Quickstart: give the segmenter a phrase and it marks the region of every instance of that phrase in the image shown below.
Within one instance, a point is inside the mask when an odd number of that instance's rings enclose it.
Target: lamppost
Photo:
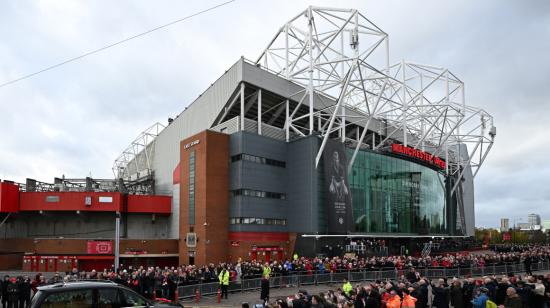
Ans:
[[[116,211],[115,228],[115,255],[114,262],[115,272],[119,273],[118,272],[119,266],[119,261],[120,253],[119,255],[120,237],[120,212]]]

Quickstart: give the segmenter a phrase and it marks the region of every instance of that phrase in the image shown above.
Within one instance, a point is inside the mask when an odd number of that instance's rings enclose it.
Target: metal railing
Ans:
[[[348,271],[329,273],[315,273],[302,275],[275,276],[270,278],[270,288],[294,287],[298,287],[306,285],[318,285],[325,284],[342,283],[344,278],[352,282],[396,280],[407,274],[407,269],[400,270],[396,269],[391,270],[366,270]],[[523,263],[507,263],[499,265],[495,264],[479,267],[417,268],[420,275],[431,279],[455,277],[459,278],[468,277],[480,277],[490,275],[501,275],[511,273],[521,273],[525,272]],[[188,299],[197,296],[197,291],[199,296],[205,296],[217,294],[219,287],[219,283],[214,282],[210,283],[204,283],[182,286],[178,286],[178,295],[179,299]],[[231,281],[229,285],[229,292],[240,292],[256,290],[260,289],[261,278],[243,279],[239,281]],[[531,271],[550,271],[550,262],[540,262],[531,264]]]

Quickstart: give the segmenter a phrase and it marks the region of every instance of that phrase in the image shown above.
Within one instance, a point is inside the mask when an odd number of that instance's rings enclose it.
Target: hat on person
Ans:
[[[485,287],[481,287],[479,290],[484,293],[488,293],[490,291]]]

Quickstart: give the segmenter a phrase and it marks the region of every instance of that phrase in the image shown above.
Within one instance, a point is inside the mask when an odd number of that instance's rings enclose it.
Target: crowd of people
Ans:
[[[330,308],[334,307],[375,308],[425,308],[429,307],[446,308],[450,307],[459,308],[482,308],[489,307],[520,308],[546,308],[550,302],[550,276],[529,276],[522,277],[511,274],[500,277],[483,277],[479,279],[470,278],[461,280],[456,278],[430,280],[425,277],[420,277],[412,267],[402,280],[394,281],[379,281],[353,286],[349,281],[345,280],[341,288],[313,295],[304,290],[300,290],[297,294],[284,298],[280,298],[264,306],[267,307],[292,308]],[[247,307],[248,303],[242,306]]]
[[[404,271],[434,267],[454,268],[459,267],[484,267],[490,265],[499,265],[507,263],[524,263],[527,274],[532,274],[530,270],[531,264],[550,260],[550,246],[514,246],[509,248],[501,247],[499,251],[488,253],[449,254],[424,257],[401,256],[373,257],[364,258],[360,257],[307,258],[294,255],[291,260],[267,262],[239,260],[233,263],[210,264],[205,266],[183,265],[176,267],[142,267],[122,266],[116,271],[112,268],[100,271],[80,272],[76,269],[65,274],[57,273],[50,279],[46,279],[43,274],[38,274],[32,279],[28,277],[12,277],[6,276],[2,282],[2,302],[16,301],[25,303],[30,299],[31,291],[36,291],[37,287],[48,284],[79,280],[110,280],[128,287],[148,298],[159,297],[174,299],[176,287],[206,283],[220,283],[222,271],[224,280],[240,283],[244,279],[254,279],[266,276],[311,275],[315,273],[323,274],[333,272],[358,271],[397,270]],[[398,294],[402,295],[402,289]]]

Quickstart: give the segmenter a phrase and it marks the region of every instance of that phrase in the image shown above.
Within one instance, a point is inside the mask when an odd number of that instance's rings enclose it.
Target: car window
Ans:
[[[120,298],[119,292],[117,288],[104,288],[98,290],[98,308],[119,308],[122,306],[122,302]]]
[[[123,295],[123,307],[146,307],[149,305],[148,304],[147,300],[138,294],[132,291],[128,290],[121,289],[121,291]]]
[[[43,296],[44,295],[42,291],[38,290],[32,297],[31,302],[31,307],[36,307],[38,303]]]
[[[93,308],[93,302],[92,289],[89,290],[78,290],[59,292],[52,293],[47,296],[43,302],[40,307],[43,308],[80,308],[78,307],[87,308]]]

